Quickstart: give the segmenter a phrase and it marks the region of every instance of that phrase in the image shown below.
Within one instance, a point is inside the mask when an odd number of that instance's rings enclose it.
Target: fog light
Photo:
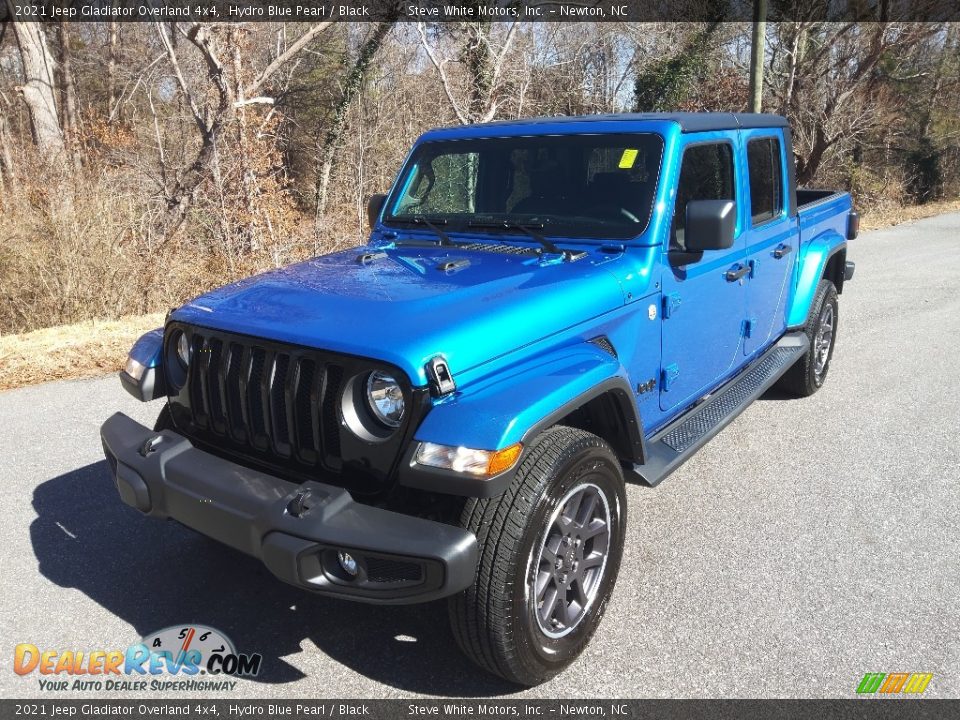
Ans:
[[[338,557],[338,561],[341,567],[346,573],[352,577],[357,576],[358,569],[356,560],[347,552],[339,551],[337,557]]]

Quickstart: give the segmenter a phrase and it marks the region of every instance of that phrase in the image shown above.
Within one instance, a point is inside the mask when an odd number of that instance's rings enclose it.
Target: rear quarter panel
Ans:
[[[845,248],[848,216],[852,208],[852,200],[849,193],[837,193],[821,201],[799,208],[799,251],[797,259],[797,283],[788,308],[787,323],[789,329],[801,327],[806,323],[817,287],[830,257]]]

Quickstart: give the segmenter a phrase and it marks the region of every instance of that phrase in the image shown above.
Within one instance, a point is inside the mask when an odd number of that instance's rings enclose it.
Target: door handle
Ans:
[[[725,273],[725,277],[728,282],[734,282],[739,280],[750,272],[750,265],[740,265],[738,264]]]
[[[781,244],[774,250],[773,254],[774,258],[781,259],[792,251],[792,246],[785,244]]]

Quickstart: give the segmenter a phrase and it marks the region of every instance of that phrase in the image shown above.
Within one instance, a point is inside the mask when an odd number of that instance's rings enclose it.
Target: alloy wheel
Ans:
[[[598,594],[610,549],[610,506],[604,494],[595,484],[585,483],[572,488],[559,502],[549,520],[536,563],[531,568],[530,596],[540,630],[550,638],[560,638],[572,632],[588,613]]]
[[[827,304],[821,315],[818,329],[814,343],[815,361],[814,372],[818,381],[822,378],[829,360],[834,336],[834,326],[835,316],[833,304]]]

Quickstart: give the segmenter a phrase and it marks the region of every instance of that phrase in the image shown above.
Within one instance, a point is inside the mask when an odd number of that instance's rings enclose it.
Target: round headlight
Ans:
[[[398,427],[403,417],[405,406],[402,389],[398,382],[389,374],[379,371],[374,371],[368,376],[366,384],[366,393],[369,406],[375,417],[384,424],[390,427]]]
[[[177,355],[184,368],[189,366],[191,353],[189,340],[185,332],[180,332],[177,342]]]

